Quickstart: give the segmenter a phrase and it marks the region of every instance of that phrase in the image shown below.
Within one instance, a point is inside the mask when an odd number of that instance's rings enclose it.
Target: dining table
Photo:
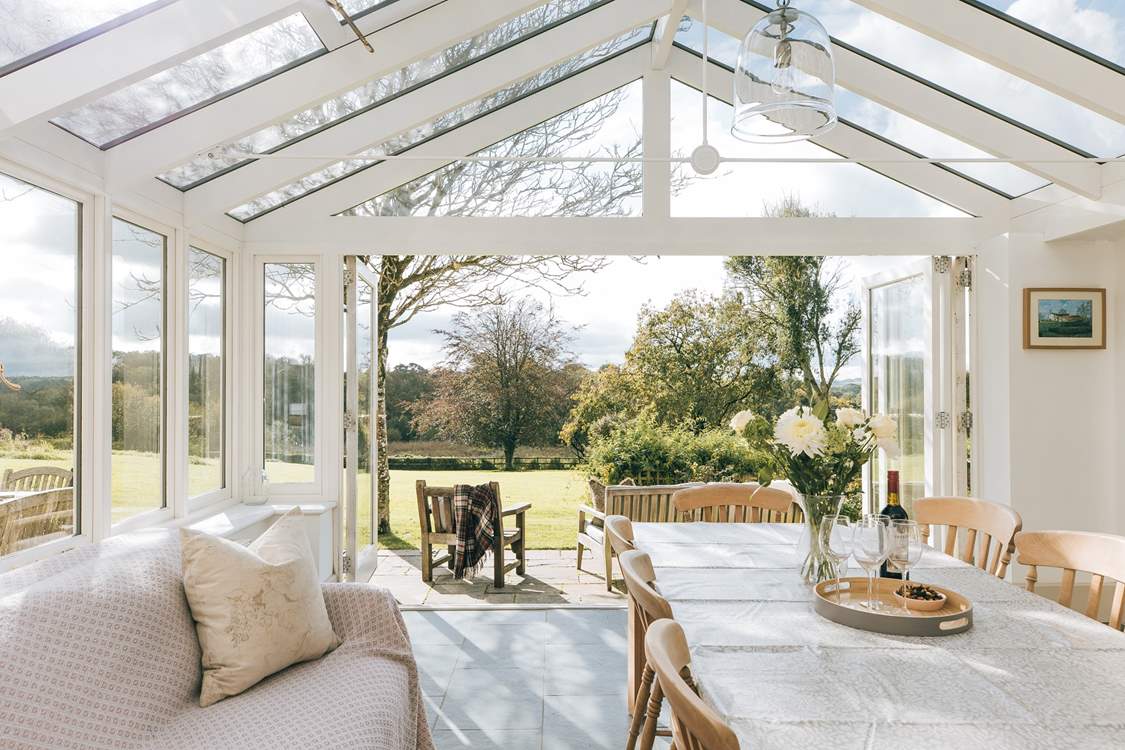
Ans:
[[[910,573],[911,580],[942,586],[966,596],[973,604],[973,627],[964,633],[932,637],[896,636],[851,628],[823,618],[814,609],[814,589],[799,576],[797,543],[806,530],[800,523],[633,523],[635,547],[651,556],[658,592],[669,602],[674,620],[682,626],[691,651],[691,672],[703,699],[733,728],[742,748],[830,748],[834,749],[931,748],[1125,748],[1125,634],[930,547]],[[640,622],[634,610],[629,619],[629,692],[635,696],[643,654]],[[848,575],[865,575],[856,567]]]

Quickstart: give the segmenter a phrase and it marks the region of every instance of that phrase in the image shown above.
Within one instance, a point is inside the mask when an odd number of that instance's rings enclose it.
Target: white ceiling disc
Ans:
[[[715,172],[721,163],[721,156],[717,148],[708,144],[703,144],[694,149],[691,155],[691,164],[694,170],[700,175],[709,175]]]

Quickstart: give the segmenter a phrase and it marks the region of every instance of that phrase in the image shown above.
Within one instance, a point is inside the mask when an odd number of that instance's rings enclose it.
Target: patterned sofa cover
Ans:
[[[343,645],[322,659],[290,667],[241,694],[204,709],[197,705],[201,680],[200,650],[180,578],[179,542],[172,532],[161,530],[125,535],[0,575],[0,748],[375,748],[390,750],[433,750],[405,623],[392,596],[383,589],[357,584],[324,584],[328,614]]]

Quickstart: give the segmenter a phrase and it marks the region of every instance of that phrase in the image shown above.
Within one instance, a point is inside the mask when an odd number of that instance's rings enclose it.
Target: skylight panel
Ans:
[[[193,109],[325,51],[317,36],[302,14],[297,13],[103,97],[85,106],[52,119],[53,123],[102,148],[109,148]]]
[[[13,70],[33,59],[43,56],[54,47],[64,47],[79,41],[76,37],[96,32],[97,27],[110,23],[127,14],[153,9],[168,4],[169,0],[43,0],[0,0],[0,67],[0,75]]]
[[[1125,65],[1125,4],[1118,0],[964,0],[974,6],[993,9],[1000,18],[1031,27],[1093,56],[1120,66]]]
[[[452,110],[431,121],[412,129],[357,155],[363,157],[373,157],[399,153],[512,102],[541,90],[553,83],[648,41],[651,34],[651,25],[644,25],[558,65],[547,69],[516,84]],[[241,221],[247,221],[323,186],[336,181],[377,163],[373,158],[357,158],[334,163],[278,190],[272,191],[230,210],[228,214]]]
[[[240,140],[209,149],[208,153],[160,175],[160,179],[182,190],[190,189],[209,178],[248,161],[244,154],[270,152],[348,117],[356,115],[406,91],[487,56],[601,4],[607,0],[552,0],[506,22],[487,32],[462,41],[433,55],[414,62],[395,72],[367,82],[345,93],[326,100],[285,120],[262,129]],[[364,0],[352,0],[357,5]]]
[[[340,5],[348,14],[354,18],[398,1],[399,0],[340,0]],[[342,19],[338,12],[337,17]]]

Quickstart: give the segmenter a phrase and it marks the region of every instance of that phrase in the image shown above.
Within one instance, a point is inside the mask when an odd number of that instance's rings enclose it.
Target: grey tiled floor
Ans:
[[[420,670],[426,705],[438,750],[457,748],[523,750],[618,749],[624,746],[628,727],[625,695],[626,673],[626,611],[581,609],[404,611]]]

